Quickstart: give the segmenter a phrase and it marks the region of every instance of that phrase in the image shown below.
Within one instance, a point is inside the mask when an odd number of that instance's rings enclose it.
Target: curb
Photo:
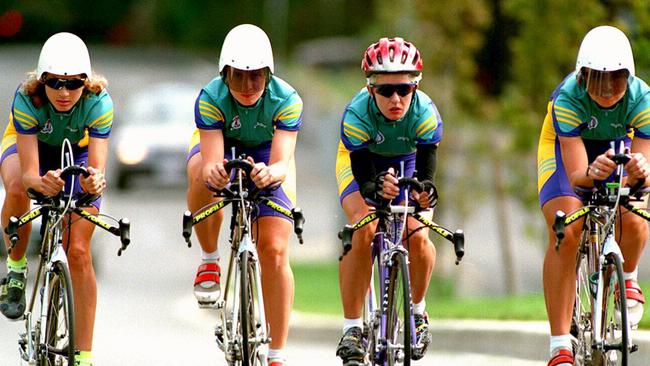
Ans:
[[[430,319],[430,328],[433,337],[429,352],[439,351],[469,353],[486,354],[524,359],[544,361],[548,360],[549,335],[550,331],[547,322],[536,321],[466,320]],[[333,351],[341,335],[342,318],[329,315],[318,315],[293,312],[290,328],[290,338],[299,342],[311,342],[315,341],[332,344]],[[633,342],[639,346],[639,350],[631,355],[628,365],[633,366],[645,366],[650,358],[650,331],[644,330],[637,330],[632,332]]]

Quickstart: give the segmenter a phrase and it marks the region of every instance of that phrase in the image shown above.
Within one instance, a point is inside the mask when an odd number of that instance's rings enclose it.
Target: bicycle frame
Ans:
[[[404,220],[403,213],[414,213],[414,207],[409,207],[405,211],[403,206],[389,206],[391,215],[380,215],[379,221],[372,244],[372,265],[377,264],[377,270],[379,274],[379,299],[387,299],[389,280],[389,270],[394,264],[396,253],[402,253],[408,262],[408,252],[402,244],[402,233],[400,229]],[[381,309],[376,307],[374,283],[372,276],[371,279],[367,302],[368,317],[366,319],[371,330],[376,326],[374,322],[378,320],[380,342],[375,342],[375,355],[380,356],[372,362],[385,363],[385,351],[389,349],[403,349],[405,345],[401,344],[389,344],[387,331],[388,325],[388,305],[386,301],[381,301]],[[412,349],[417,346],[414,316],[411,311],[409,322],[409,328]],[[410,275],[408,271],[402,275],[407,277],[410,284]]]

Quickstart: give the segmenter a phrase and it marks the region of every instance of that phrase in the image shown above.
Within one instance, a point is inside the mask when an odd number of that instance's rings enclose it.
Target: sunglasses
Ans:
[[[80,88],[85,85],[85,79],[81,79],[77,78],[71,79],[48,78],[43,82],[49,87],[58,90],[65,88],[68,90],[75,90]]]
[[[397,93],[400,97],[404,97],[413,92],[416,88],[418,84],[410,84],[406,83],[404,84],[381,84],[373,86],[375,92],[384,97],[388,98],[392,97],[394,93]]]

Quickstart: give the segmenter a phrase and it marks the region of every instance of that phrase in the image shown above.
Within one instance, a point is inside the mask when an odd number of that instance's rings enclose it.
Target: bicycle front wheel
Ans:
[[[48,274],[50,277],[50,283],[48,291],[49,297],[47,305],[47,318],[45,326],[45,342],[46,352],[41,353],[43,357],[41,364],[46,366],[55,365],[59,366],[74,365],[75,350],[74,321],[75,318],[72,283],[69,271],[67,265],[61,262],[55,262],[53,265],[53,271]]]
[[[412,348],[412,329],[411,298],[409,278],[409,269],[406,257],[403,253],[396,253],[393,258],[393,264],[389,270],[389,279],[387,297],[386,322],[386,365],[410,365]]]
[[[600,335],[604,342],[602,347],[598,347],[596,354],[596,364],[609,366],[618,365],[626,366],[628,362],[628,356],[629,332],[624,281],[622,264],[619,256],[615,254],[611,253],[606,255],[605,262],[603,269],[603,300],[601,306],[601,316],[602,318]],[[615,282],[622,291],[616,292]],[[616,312],[620,312],[620,316],[617,316]]]
[[[242,344],[241,343],[242,357],[242,366],[253,366],[257,357],[257,347],[256,334],[254,293],[255,283],[252,277],[255,275],[254,264],[249,252],[243,251],[240,256],[240,272],[241,276],[240,297],[240,325]]]

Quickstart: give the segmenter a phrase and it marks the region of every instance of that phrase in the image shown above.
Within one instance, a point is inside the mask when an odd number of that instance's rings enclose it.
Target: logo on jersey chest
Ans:
[[[591,116],[591,117],[587,125],[587,128],[590,129],[595,129],[598,125],[598,120],[595,116]]]
[[[375,142],[376,144],[380,144],[384,142],[385,140],[385,139],[384,135],[380,132],[378,131],[375,137]]]
[[[241,123],[239,117],[239,115],[236,115],[232,120],[230,127],[232,129],[240,129],[241,127]]]
[[[44,134],[50,134],[54,131],[53,130],[52,124],[50,119],[48,119],[45,124],[41,129],[40,132]]]

